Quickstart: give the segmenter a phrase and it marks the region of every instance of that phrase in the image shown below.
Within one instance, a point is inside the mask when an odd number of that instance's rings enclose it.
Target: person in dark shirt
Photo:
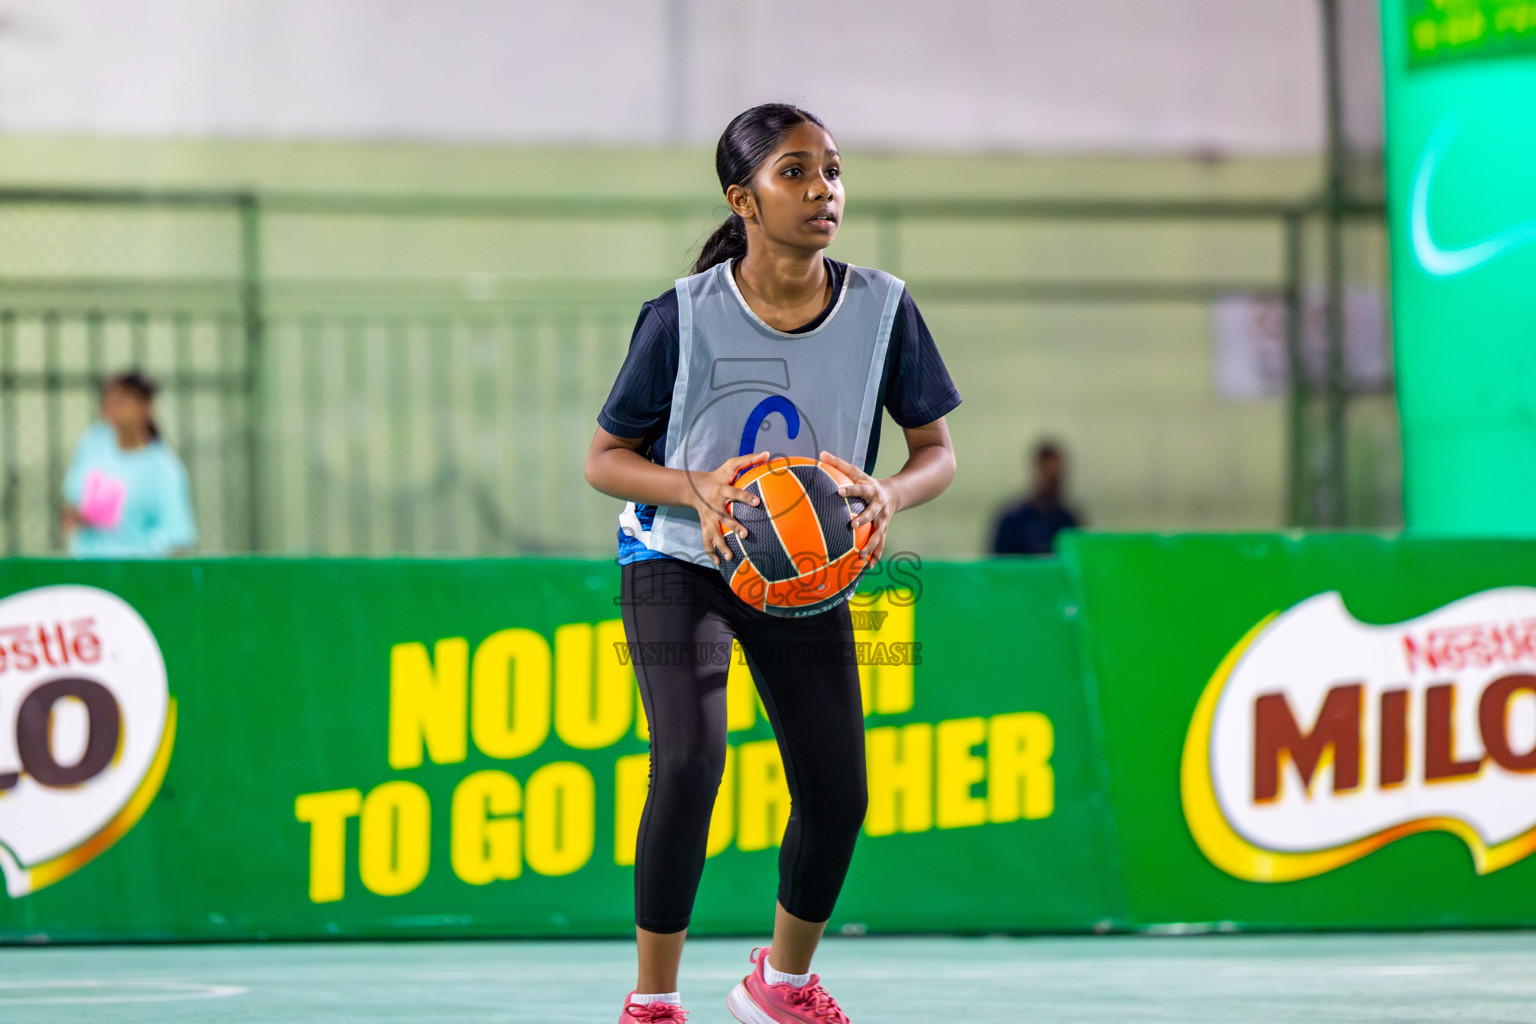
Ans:
[[[935,499],[953,480],[955,461],[945,416],[962,401],[905,285],[887,273],[826,258],[845,210],[841,155],[822,121],[795,106],[764,103],[733,118],[717,145],[717,173],[732,214],[704,244],[692,274],[643,307],[622,369],[599,418],[583,473],[594,488],[626,503],[619,515],[619,602],[629,649],[679,651],[678,658],[632,661],[651,734],[649,787],[634,846],[637,979],[619,1017],[621,1024],[685,1021],[677,973],[707,855],[709,828],[728,750],[724,713],[727,667],[707,653],[738,641],[782,750],[792,811],[784,831],[771,947],[752,951],[752,970],[728,996],[730,1013],[743,1022],[848,1021],[810,966],[850,867],[868,803],[864,723],[852,614],[846,601],[802,617],[782,617],[739,596],[726,579],[735,555],[726,534],[751,535],[728,509],[762,502],[734,484],[742,471],[774,455],[818,459],[849,477],[838,493],[863,502],[848,527],[875,526],[860,553],[878,563],[893,513]],[[874,479],[882,406],[902,430],[908,459],[892,477]]]
[[[1063,529],[1082,527],[1083,518],[1064,504],[1065,458],[1059,446],[1051,441],[1043,441],[1035,447],[1033,455],[1033,481],[1029,497],[1005,510],[997,520],[992,549],[994,554],[1048,555],[1054,552],[1056,535]]]

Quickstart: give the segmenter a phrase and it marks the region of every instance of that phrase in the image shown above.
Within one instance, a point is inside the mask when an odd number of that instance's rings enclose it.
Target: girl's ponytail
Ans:
[[[747,254],[747,239],[744,221],[738,214],[732,212],[704,243],[691,271],[696,275],[720,263],[743,257]]]
[[[756,106],[740,114],[730,122],[717,144],[716,168],[722,191],[728,190],[732,184],[750,187],[758,168],[785,136],[798,124],[809,123],[825,128],[821,120],[809,112],[791,105],[774,103]],[[700,273],[720,263],[745,256],[748,250],[745,223],[739,215],[732,213],[705,242],[694,264],[693,273]]]

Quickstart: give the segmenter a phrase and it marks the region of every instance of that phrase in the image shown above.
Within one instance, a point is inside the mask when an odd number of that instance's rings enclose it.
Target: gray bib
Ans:
[[[837,304],[818,328],[798,335],[770,328],[748,308],[727,262],[677,282],[680,352],[664,455],[666,467],[708,473],[736,455],[760,452],[817,458],[823,449],[863,468],[873,427],[880,413],[878,392],[892,327],[904,289],[903,282],[881,271],[849,265]],[[650,549],[705,565],[713,564],[703,547],[698,514],[690,507],[660,506],[644,539]]]

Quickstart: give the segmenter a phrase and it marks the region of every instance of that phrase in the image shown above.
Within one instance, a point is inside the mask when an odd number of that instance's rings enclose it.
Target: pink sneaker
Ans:
[[[727,1002],[728,1010],[742,1024],[852,1024],[832,997],[821,985],[819,976],[812,975],[808,984],[801,988],[785,985],[770,985],[765,980],[764,967],[768,959],[769,949],[753,949],[750,959],[755,969],[730,992]]]
[[[634,996],[633,992],[626,1000],[626,1004],[619,1020],[619,1024],[635,1024],[639,1022],[646,1024],[661,1024],[661,1022],[683,1022],[687,1020],[687,1014],[681,1006],[668,1003],[639,1004],[628,1001]]]

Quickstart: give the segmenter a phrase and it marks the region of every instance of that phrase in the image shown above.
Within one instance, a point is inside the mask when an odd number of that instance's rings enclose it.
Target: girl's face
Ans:
[[[102,397],[101,408],[103,419],[117,430],[139,431],[147,428],[152,413],[150,401],[128,388],[117,386],[111,386],[106,389]]]
[[[801,123],[792,129],[759,167],[750,192],[733,185],[729,198],[733,209],[750,222],[754,219],[769,240],[793,248],[815,251],[825,250],[835,238],[842,219],[845,198],[840,172],[840,158],[830,133],[815,124]]]

